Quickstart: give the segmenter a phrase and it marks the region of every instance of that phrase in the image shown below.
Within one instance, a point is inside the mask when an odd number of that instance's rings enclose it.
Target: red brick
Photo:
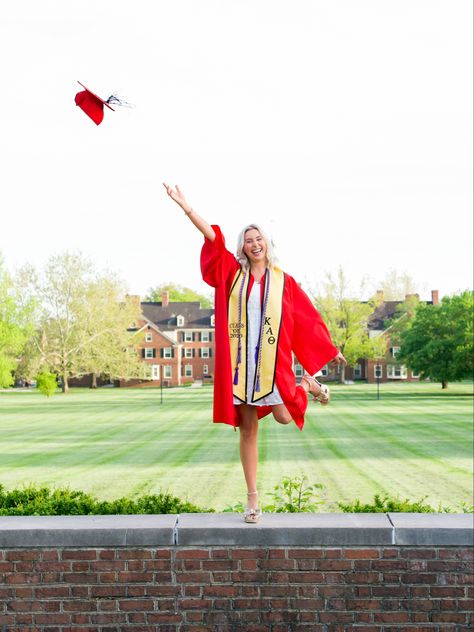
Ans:
[[[372,599],[352,599],[346,600],[346,610],[375,610],[380,609],[381,605],[381,601]]]
[[[97,604],[95,601],[87,600],[82,601],[78,600],[71,601],[62,601],[62,607],[64,611],[90,612],[97,611]]]
[[[162,624],[167,623],[181,623],[182,619],[182,615],[179,613],[174,614],[155,612],[151,613],[151,612],[147,614],[147,622],[151,624],[160,624],[159,628],[160,632],[164,632],[164,628]],[[152,632],[156,632],[156,628],[153,628]]]
[[[138,610],[141,611],[154,611],[154,603],[152,599],[126,599],[118,601],[119,608],[127,611],[131,610],[134,611]]]
[[[197,598],[195,599],[180,599],[178,603],[179,603],[179,609],[182,610],[195,609],[199,609],[206,610],[210,608],[212,604],[212,599],[205,599]]]
[[[304,610],[324,610],[324,600],[322,599],[309,598],[305,599],[298,598],[298,599],[291,600],[291,607],[299,611]],[[272,600],[272,605],[274,603]]]
[[[466,623],[466,613],[442,612],[433,612],[431,616],[432,622],[436,623],[440,623],[444,622],[453,624],[456,623]]]
[[[232,559],[256,558],[260,558],[265,557],[265,551],[259,548],[257,549],[231,549],[230,553]]]
[[[358,583],[362,584],[371,583],[375,583],[379,581],[379,574],[374,572],[370,572],[360,573],[355,572],[351,573],[346,573],[346,581],[350,583]]]
[[[71,585],[70,588],[71,593],[71,597],[75,598],[79,597],[80,598],[87,598],[89,595],[89,587],[87,586],[82,585],[82,586]]]
[[[116,556],[116,550],[112,549],[105,549],[98,551],[98,559],[101,560],[114,560]]]
[[[409,613],[400,611],[401,612],[376,612],[373,614],[374,622],[389,623],[408,623],[410,619]]]
[[[34,588],[34,592],[35,598],[39,599],[56,598],[68,597],[70,593],[70,587],[66,585],[55,585],[53,586],[38,586]]]
[[[145,560],[145,570],[150,571],[148,570],[159,571],[168,571],[171,569],[171,565],[170,560],[166,559],[157,559],[153,560]]]
[[[464,597],[465,592],[463,587],[449,586],[431,586],[430,589],[430,593],[432,597],[437,597],[441,598],[445,597],[449,597],[453,598],[458,597]]]
[[[440,559],[457,559],[468,560],[472,561],[474,558],[474,550],[471,548],[456,548],[452,548],[444,549],[440,549],[438,553]]]
[[[288,555],[288,550],[286,549],[269,549],[268,554],[268,558],[271,559],[282,559],[287,557]]]
[[[353,614],[346,612],[329,612],[325,611],[319,613],[319,618],[321,623],[335,623],[339,624],[346,623],[353,623]]]
[[[259,565],[261,569],[291,570],[293,570],[296,568],[294,559],[269,559],[265,560],[262,560]]]
[[[288,549],[288,558],[294,558],[299,559],[297,558],[309,559],[314,558],[323,559],[323,551],[320,549]]]
[[[10,561],[17,561],[40,560],[40,550],[22,549],[20,550],[7,550],[5,553],[5,560]]]
[[[407,548],[401,550],[400,555],[405,558],[410,559],[432,559],[436,557],[436,551],[431,548]]]
[[[399,549],[395,548],[386,548],[382,549],[382,557],[386,559],[394,559],[399,557]]]
[[[109,584],[107,585],[94,585],[90,587],[90,597],[124,597],[127,593],[127,587],[122,585]]]
[[[41,575],[37,574],[28,574],[14,573],[5,577],[6,584],[39,584],[41,581]]]
[[[134,582],[143,583],[153,583],[153,572],[145,572],[141,573],[133,572],[117,572],[117,581],[120,583],[136,583]]]
[[[348,559],[380,559],[380,550],[374,549],[346,549],[344,553],[344,557]]]
[[[153,555],[151,549],[118,549],[116,553],[117,559],[129,560],[146,559],[152,559]]]
[[[209,559],[210,555],[210,551],[206,549],[196,549],[188,550],[178,550],[176,553],[176,559]]]
[[[166,549],[157,549],[154,553],[154,558],[157,559],[171,559],[171,551]]]
[[[97,557],[97,552],[94,550],[83,549],[71,550],[66,549],[61,552],[61,560],[95,560]]]
[[[67,583],[74,584],[92,584],[97,583],[98,579],[98,575],[95,573],[63,573],[63,581]]]
[[[435,585],[437,579],[435,574],[423,573],[406,573],[404,576],[404,583],[409,584],[420,584]]]
[[[237,587],[233,585],[210,585],[208,586],[204,586],[203,591],[203,597],[233,597],[237,592]]]

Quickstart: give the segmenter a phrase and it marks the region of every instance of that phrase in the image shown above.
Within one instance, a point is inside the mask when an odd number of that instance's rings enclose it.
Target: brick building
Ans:
[[[136,386],[142,384],[151,385],[178,386],[196,381],[211,381],[213,377],[215,357],[214,348],[214,308],[201,308],[200,302],[169,302],[169,292],[163,292],[161,302],[140,302],[142,319],[130,330],[142,335],[139,350],[142,360],[146,367],[146,379],[142,380],[121,381],[120,386]]]
[[[147,368],[147,378],[143,380],[121,381],[120,386],[152,385],[177,386],[196,381],[212,381],[215,361],[214,308],[201,308],[200,302],[169,302],[169,293],[164,291],[161,302],[140,302],[142,318],[132,330],[143,335],[139,352]],[[404,301],[385,301],[382,292],[378,292],[381,301],[368,321],[369,337],[384,336],[387,341],[387,352],[384,358],[377,360],[360,359],[356,366],[346,368],[346,380],[363,380],[373,384],[378,378],[382,382],[395,380],[416,381],[420,378],[411,370],[396,360],[400,347],[391,344],[390,329],[386,324],[397,315],[397,309]],[[322,380],[338,380],[338,367],[326,366],[322,370]],[[439,304],[439,293],[434,289],[431,293],[431,300],[425,303],[435,305]],[[298,382],[303,374],[303,368],[295,361],[295,374]]]
[[[396,316],[398,307],[412,296],[419,298],[418,294],[412,295],[406,295],[404,301],[384,301],[383,292],[379,291],[378,295],[380,300],[379,304],[370,318],[368,323],[369,337],[384,336],[387,341],[387,351],[383,359],[373,360],[360,359],[354,367],[346,367],[345,380],[364,380],[370,383],[376,383],[378,379],[382,382],[395,381],[418,381],[419,376],[409,368],[397,361],[397,357],[400,347],[391,342],[390,335],[391,327],[386,324]],[[333,380],[338,380],[338,367],[325,366],[322,371],[322,379]],[[426,304],[439,305],[439,290],[431,290],[431,301],[426,301]],[[297,378],[302,372],[302,368],[297,365],[296,370]]]

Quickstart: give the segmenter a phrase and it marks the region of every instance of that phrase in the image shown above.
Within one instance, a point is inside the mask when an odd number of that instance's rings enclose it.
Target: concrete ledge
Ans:
[[[0,517],[0,547],[43,547],[47,546],[62,547],[110,546],[114,547],[137,546],[169,546],[174,544],[174,531],[177,520],[177,515],[107,515],[105,516],[12,516]]]
[[[392,541],[392,526],[386,514],[313,514],[309,513],[293,514],[264,514],[257,525],[248,525],[243,522],[242,514],[184,514],[179,517],[177,533],[179,546],[208,545],[261,545],[265,546],[352,545],[390,545]]]
[[[474,514],[421,514],[399,513],[390,513],[388,516],[394,527],[395,538],[394,543],[398,545],[414,545],[429,546],[436,545],[461,546],[466,545],[471,547],[474,543]]]
[[[24,516],[0,517],[0,548],[65,547],[83,547],[206,546],[383,546],[389,545],[410,546],[473,546],[473,514],[265,514],[257,525],[244,524],[242,514],[216,514],[81,516]]]

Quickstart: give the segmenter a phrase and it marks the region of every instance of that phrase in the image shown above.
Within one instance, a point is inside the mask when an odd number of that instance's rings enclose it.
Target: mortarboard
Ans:
[[[78,83],[85,89],[77,93],[75,97],[75,103],[98,125],[102,122],[104,115],[104,104],[113,111],[114,111],[107,100],[102,99],[87,88],[79,80]]]

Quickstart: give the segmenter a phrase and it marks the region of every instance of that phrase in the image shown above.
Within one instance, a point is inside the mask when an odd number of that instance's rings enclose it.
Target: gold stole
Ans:
[[[276,363],[282,315],[282,301],[284,285],[284,272],[277,268],[268,269],[265,276],[264,295],[264,302],[260,334],[260,341],[253,387],[252,404],[273,392],[274,384]],[[230,291],[228,313],[228,327],[233,379],[234,377],[233,395],[243,402],[246,402],[247,380],[247,295],[250,273],[240,269],[235,274]],[[255,349],[250,349],[249,353],[254,353]]]

